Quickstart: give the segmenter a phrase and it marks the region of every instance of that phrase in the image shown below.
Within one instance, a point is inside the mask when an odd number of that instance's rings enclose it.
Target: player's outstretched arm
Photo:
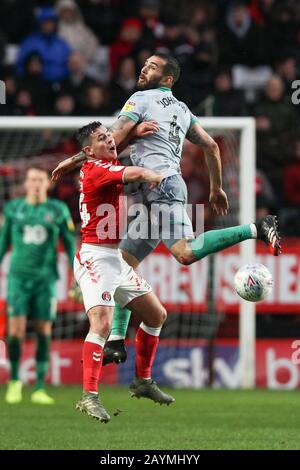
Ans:
[[[123,150],[119,148],[120,144],[127,143],[123,149],[128,145],[130,132],[133,130],[136,125],[136,122],[132,119],[126,116],[121,115],[116,121],[115,121],[109,129],[113,136],[115,141],[118,153]]]
[[[53,181],[57,181],[65,174],[71,171],[76,168],[79,163],[81,163],[87,159],[86,155],[82,150],[78,153],[60,162],[58,165],[52,172],[51,180]]]
[[[135,127],[136,123],[131,119],[124,116],[120,116],[114,123],[111,127],[110,131],[113,135],[116,145],[118,153],[124,149],[128,144],[127,138],[131,130]],[[63,175],[75,169],[78,164],[86,160],[87,158],[84,152],[80,151],[79,153],[60,162],[58,166],[53,170],[51,181],[58,181],[61,177]],[[126,141],[127,139],[127,144],[123,148],[119,148],[121,142]]]
[[[117,146],[117,151],[118,155],[120,153],[137,138],[141,138],[146,137],[150,135],[152,135],[159,130],[158,124],[154,121],[146,121],[134,126],[130,131],[126,138],[121,142]],[[115,135],[113,132],[113,136]]]
[[[140,137],[144,137],[151,135],[159,130],[156,122],[152,121],[143,122],[137,125],[133,120],[122,115],[112,126],[110,130],[113,134],[116,144],[118,153],[122,152],[130,143],[133,139]],[[59,163],[52,173],[52,181],[57,181],[65,174],[76,168],[76,166],[86,160],[87,158],[84,152],[80,150],[80,152],[66,159]]]
[[[151,170],[135,166],[131,166],[133,167],[127,167],[125,172],[123,178],[124,183],[135,182],[145,182],[150,183],[150,187],[152,187],[152,188],[157,186],[161,183],[164,178],[165,177],[161,174]]]
[[[226,215],[229,207],[226,194],[222,188],[222,170],[220,154],[218,145],[210,135],[201,127],[199,123],[195,123],[190,128],[186,136],[188,140],[204,150],[206,161],[208,167],[210,178],[210,202],[213,208],[219,215]]]

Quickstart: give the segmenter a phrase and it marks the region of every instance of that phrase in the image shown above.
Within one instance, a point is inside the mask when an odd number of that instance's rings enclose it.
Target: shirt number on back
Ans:
[[[178,154],[180,151],[180,146],[181,140],[179,134],[180,130],[180,126],[177,124],[177,120],[178,116],[177,115],[173,115],[173,119],[171,123],[170,124],[169,137],[169,141],[173,143],[175,143],[176,147],[175,152]]]
[[[90,215],[88,211],[87,210],[87,204],[85,203],[83,203],[84,195],[82,192],[80,195],[79,205],[80,209],[80,215],[82,222],[82,226],[83,228],[86,227],[90,219]]]

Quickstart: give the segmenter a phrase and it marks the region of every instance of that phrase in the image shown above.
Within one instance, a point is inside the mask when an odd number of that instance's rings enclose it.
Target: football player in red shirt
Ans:
[[[77,136],[82,149],[88,157],[80,172],[80,211],[82,222],[82,244],[75,258],[74,265],[75,278],[81,289],[84,303],[91,327],[83,345],[83,394],[76,408],[106,423],[111,419],[98,397],[98,383],[100,378],[104,345],[111,329],[115,301],[133,311],[141,321],[136,337],[136,376],[129,388],[132,396],[148,398],[156,402],[167,405],[174,402],[174,398],[162,392],[151,378],[151,369],[158,344],[160,331],[166,318],[166,311],[146,281],[139,276],[124,260],[118,247],[120,237],[122,210],[119,203],[123,193],[123,184],[136,181],[149,183],[156,186],[161,183],[163,176],[151,170],[133,166],[129,167],[121,166],[117,159],[116,145],[111,133],[99,122],[95,121],[79,129]]]

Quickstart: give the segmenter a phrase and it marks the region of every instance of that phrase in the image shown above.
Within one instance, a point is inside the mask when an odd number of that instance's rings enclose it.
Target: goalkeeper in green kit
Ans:
[[[45,378],[48,371],[49,359],[49,352],[52,324],[56,317],[56,281],[58,277],[57,268],[57,247],[59,236],[61,236],[70,264],[72,267],[75,251],[75,238],[73,222],[68,207],[62,201],[47,198],[50,181],[48,173],[43,169],[33,166],[27,170],[25,182],[25,197],[9,201],[4,208],[4,219],[0,233],[0,263],[11,245],[12,248],[8,280],[7,308],[8,312],[8,337],[7,341],[9,358],[11,367],[11,376],[5,397],[6,403],[15,404],[22,401],[22,384],[19,378],[19,365],[21,354],[21,345],[26,333],[26,323],[28,315],[34,320],[37,337],[36,358],[36,388],[31,397],[33,403],[49,405],[55,402],[45,391]]]

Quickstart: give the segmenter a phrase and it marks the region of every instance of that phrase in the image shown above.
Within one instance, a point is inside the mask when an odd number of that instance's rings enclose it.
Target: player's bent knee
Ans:
[[[91,330],[96,333],[104,337],[108,336],[111,329],[112,323],[113,311],[113,307],[104,307],[100,306],[98,307],[94,307],[89,310],[88,315],[90,323]]]
[[[101,334],[103,337],[107,337],[109,335],[112,325],[112,323],[110,319],[106,318],[107,319],[102,320],[101,325]]]
[[[156,309],[155,315],[152,316],[151,320],[150,319],[146,319],[149,321],[150,320],[151,322],[151,326],[154,327],[162,327],[165,322],[167,317],[167,313],[166,309],[162,306],[160,306],[160,307],[157,311]]]
[[[167,313],[166,309],[162,306],[161,307],[160,315],[161,323],[162,324],[164,324],[167,318]]]
[[[102,319],[102,321],[100,322],[90,322],[90,332],[96,333],[97,334],[104,338],[107,338],[111,330],[112,324],[112,323],[110,320],[106,319]]]
[[[9,336],[15,337],[21,340],[24,339],[26,332],[26,321],[24,317],[15,317],[13,318],[9,318],[8,323],[8,332]]]
[[[24,331],[16,330],[18,331],[14,331],[10,333],[10,337],[17,338],[19,340],[24,340],[25,336],[25,331]]]
[[[36,325],[36,332],[39,334],[47,336],[50,336],[52,331],[52,322],[50,321],[38,321]]]
[[[20,339],[18,340],[23,340],[25,336],[25,329],[23,327],[19,327],[17,326],[13,328],[10,328],[9,333],[10,336],[13,337]]]

